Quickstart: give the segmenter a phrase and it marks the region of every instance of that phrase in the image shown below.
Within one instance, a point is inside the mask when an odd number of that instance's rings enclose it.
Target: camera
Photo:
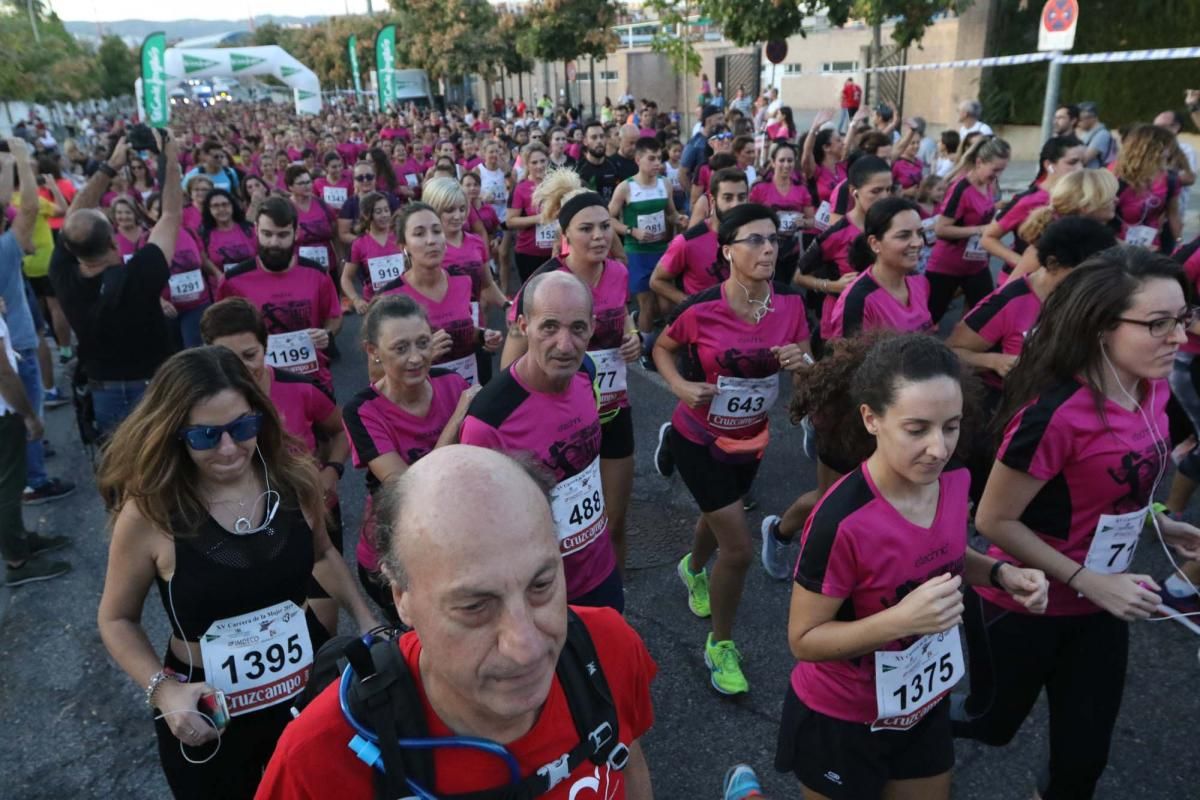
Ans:
[[[130,127],[126,137],[126,143],[133,151],[148,151],[155,154],[159,154],[158,144],[151,128],[145,124],[139,123]],[[167,139],[166,130],[158,129],[159,137],[164,143]]]

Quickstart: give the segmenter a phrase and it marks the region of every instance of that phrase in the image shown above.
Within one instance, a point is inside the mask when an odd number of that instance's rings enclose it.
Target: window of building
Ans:
[[[800,75],[802,72],[802,64],[784,64],[784,76],[791,76]]]
[[[577,71],[576,76],[576,80],[582,82],[591,80],[591,71]]]
[[[830,62],[823,62],[821,69],[822,73],[831,73],[854,72],[859,70],[859,62],[855,61],[832,61]]]
[[[618,73],[614,70],[602,70],[600,73],[600,81],[616,81],[618,78]]]

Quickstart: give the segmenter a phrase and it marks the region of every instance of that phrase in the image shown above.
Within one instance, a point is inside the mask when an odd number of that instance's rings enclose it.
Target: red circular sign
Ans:
[[[768,61],[773,64],[778,64],[783,62],[787,58],[788,49],[786,40],[772,40],[767,42],[765,50]]]
[[[1077,0],[1048,0],[1043,8],[1042,23],[1046,30],[1052,32],[1060,32],[1066,30],[1076,23],[1078,17],[1079,9]]]

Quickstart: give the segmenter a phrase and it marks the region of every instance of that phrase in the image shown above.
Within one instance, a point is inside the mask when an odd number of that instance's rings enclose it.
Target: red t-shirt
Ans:
[[[256,800],[315,800],[336,797],[342,800],[369,800],[375,796],[372,770],[346,747],[354,733],[340,711],[337,681],[313,701],[298,719],[285,729],[256,794]],[[654,724],[649,686],[658,669],[638,634],[611,608],[575,608],[592,638],[617,711],[619,741],[630,747]],[[507,746],[525,777],[554,762],[580,741],[562,688],[556,676],[534,728]],[[474,749],[434,749],[435,784],[424,788],[438,795],[465,793],[503,785],[509,778],[503,760]],[[626,797],[624,773],[585,762],[543,797],[549,800],[621,800]],[[430,737],[450,737],[455,734],[436,714],[424,696],[418,663],[422,645],[414,631],[402,635],[399,645],[422,697]]]
[[[862,89],[857,83],[847,83],[843,85],[841,96],[841,105],[843,108],[856,109],[861,106]]]

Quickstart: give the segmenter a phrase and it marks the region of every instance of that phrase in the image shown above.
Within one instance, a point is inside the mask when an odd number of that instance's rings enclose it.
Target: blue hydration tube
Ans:
[[[341,676],[339,687],[339,704],[344,717],[357,734],[347,744],[359,759],[383,773],[385,768],[379,747],[377,733],[364,725],[353,715],[349,702],[349,692],[353,676],[353,669],[348,664]],[[494,755],[504,760],[508,770],[510,783],[521,782],[520,766],[507,748],[493,741],[477,737],[460,736],[419,739],[398,739],[399,748],[420,749],[453,748],[470,748]],[[420,800],[437,800],[435,795],[409,778],[405,781]]]

